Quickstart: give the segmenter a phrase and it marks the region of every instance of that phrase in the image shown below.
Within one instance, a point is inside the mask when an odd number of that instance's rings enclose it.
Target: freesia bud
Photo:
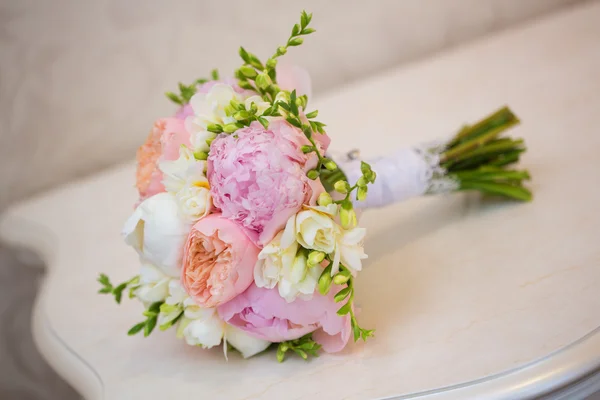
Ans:
[[[308,171],[307,176],[309,179],[314,180],[318,178],[320,174],[320,172],[315,169],[311,169],[313,170]]]
[[[314,147],[309,145],[303,145],[301,149],[304,154],[306,154],[312,152],[314,149]]]
[[[235,131],[240,128],[234,123],[230,123],[232,124],[228,124],[223,127],[223,131],[227,133],[231,133],[235,132]]]
[[[330,160],[327,160],[324,165],[327,170],[333,171],[337,169],[337,165],[334,161]]]
[[[322,192],[319,196],[317,201],[320,206],[325,206],[325,207],[331,204],[332,204],[333,201],[331,196],[326,192]]]
[[[349,189],[350,189],[348,182],[347,182],[343,180],[338,180],[334,185],[334,189],[338,192],[342,194],[347,194]]]
[[[314,266],[319,264],[323,261],[325,257],[325,253],[318,251],[311,251],[313,252],[309,253],[308,260],[309,266]]]
[[[320,277],[318,283],[318,287],[319,291],[322,295],[326,295],[329,291],[331,287],[332,283],[331,270],[331,266],[328,266],[323,272]]]
[[[350,276],[346,274],[340,273],[339,273],[334,276],[333,281],[336,285],[341,285],[347,283],[350,278]]]
[[[343,228],[346,229],[351,229],[355,227],[357,223],[357,217],[355,212],[353,208],[348,209],[342,206],[342,207],[340,211],[340,220]]]
[[[277,60],[273,58],[269,58],[266,63],[267,68],[273,69],[275,68],[277,64]]]
[[[241,67],[240,68],[240,72],[246,77],[251,79],[256,77],[257,75],[257,73],[255,69],[250,66],[246,65],[245,65]]]
[[[265,72],[258,74],[255,80],[256,83],[259,88],[264,90],[268,88],[272,83],[271,79]]]
[[[195,159],[200,160],[207,160],[208,158],[208,153],[203,151],[198,151],[194,153],[193,154]]]
[[[277,53],[280,55],[285,55],[287,51],[286,47],[282,46],[280,46],[279,48],[278,46]]]
[[[357,196],[356,197],[358,201],[364,201],[367,197],[368,188],[366,186],[364,187],[359,187],[357,192]]]

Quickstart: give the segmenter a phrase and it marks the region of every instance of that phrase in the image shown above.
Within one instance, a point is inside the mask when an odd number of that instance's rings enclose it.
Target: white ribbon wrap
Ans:
[[[367,198],[364,202],[354,200],[355,206],[362,209],[383,207],[395,203],[426,194],[433,194],[449,192],[458,189],[458,182],[448,177],[445,170],[439,165],[440,157],[445,147],[443,143],[429,143],[415,148],[403,149],[389,156],[366,160],[377,174],[375,183],[369,185]],[[361,163],[359,159],[335,160],[339,167],[345,174],[351,186],[363,175],[360,168]]]

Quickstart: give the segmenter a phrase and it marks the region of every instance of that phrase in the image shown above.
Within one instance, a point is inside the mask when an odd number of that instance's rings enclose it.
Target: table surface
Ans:
[[[122,243],[119,233],[135,199],[133,165],[122,166],[14,206],[0,221],[0,236],[11,243],[33,247],[49,262],[49,272],[33,319],[38,345],[54,367],[88,398],[126,399],[195,396],[214,399],[372,399],[398,396],[448,398],[522,398],[548,392],[600,367],[600,339],[594,330],[600,325],[600,214],[597,208],[600,203],[600,133],[600,3],[595,2],[486,39],[422,62],[369,79],[314,101],[338,151],[359,147],[364,155],[380,155],[383,151],[449,135],[464,122],[475,120],[508,103],[524,123],[511,133],[525,138],[529,149],[521,164],[533,174],[534,202],[526,204],[485,200],[474,193],[417,199],[365,214],[363,221],[369,232],[366,248],[370,258],[358,282],[357,295],[363,326],[377,328],[373,341],[351,345],[341,354],[325,355],[308,362],[292,358],[278,365],[270,352],[245,361],[236,355],[225,361],[220,350],[209,351],[188,347],[171,332],[158,332],[147,339],[126,336],[127,329],[140,318],[140,304],[127,301],[119,307],[110,298],[96,295],[98,272],[105,272],[117,280],[137,273],[138,263],[135,253]]]

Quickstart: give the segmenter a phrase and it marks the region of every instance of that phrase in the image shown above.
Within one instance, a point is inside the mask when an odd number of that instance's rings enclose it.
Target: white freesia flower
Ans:
[[[144,304],[148,304],[156,302],[163,301],[167,298],[169,291],[169,283],[172,279],[171,277],[166,275],[158,268],[148,263],[143,263],[139,275],[139,282],[137,287],[134,291],[135,296],[139,298]]]
[[[199,130],[192,133],[190,137],[190,142],[192,146],[194,153],[198,152],[202,152],[209,153],[210,147],[207,141],[212,140],[217,136],[215,133],[204,130]]]
[[[294,227],[294,221],[295,215],[288,220],[284,230],[278,233],[272,241],[262,249],[258,256],[258,260],[255,266],[254,273],[255,282],[258,287],[274,288],[283,276],[283,272],[284,268],[291,269],[298,248],[298,244],[295,238]]]
[[[292,302],[298,297],[307,300],[311,298],[316,288],[320,276],[323,270],[319,265],[309,266],[307,262],[307,257],[305,252],[301,251],[296,256],[290,268],[288,267],[284,268],[283,275],[279,282],[278,287],[279,294],[288,302]]]
[[[336,241],[340,229],[333,219],[337,212],[337,204],[331,204],[327,206],[317,206],[311,207],[305,206],[303,210],[296,215],[295,222],[296,239],[304,248],[321,251],[327,254],[333,253],[335,249]]]
[[[171,161],[163,161],[159,162],[159,168],[163,173],[163,184],[168,192],[176,193],[187,186],[198,186],[208,188],[208,181],[205,175],[206,161],[197,160],[191,150],[185,146],[181,146],[178,159]]]
[[[220,344],[224,335],[225,323],[219,317],[215,308],[203,308],[196,306],[190,306],[185,309],[184,314],[184,318],[180,326],[181,332],[188,345],[201,346],[204,348],[210,348]]]
[[[271,103],[264,101],[262,97],[257,95],[255,95],[248,97],[245,101],[245,106],[246,110],[250,110],[253,103],[256,105],[257,109],[256,115],[261,116],[264,112],[266,110],[271,106]]]
[[[342,230],[336,239],[336,249],[332,265],[332,275],[336,274],[339,270],[339,264],[340,262],[353,272],[355,274],[362,269],[362,259],[366,259],[368,256],[364,253],[363,242],[366,232],[366,228],[356,228],[349,230]]]
[[[140,255],[143,261],[150,263],[159,268],[164,274],[175,277],[180,276],[180,270],[183,246],[191,227],[189,221],[180,214],[178,202],[173,194],[167,192],[155,195],[142,202],[126,222],[122,232],[126,243],[132,246]]]
[[[248,358],[263,351],[269,347],[271,343],[267,341],[253,337],[242,330],[234,326],[226,324],[225,327],[225,335],[224,333],[225,340],[240,352],[244,358]]]
[[[204,161],[197,160],[189,148],[181,146],[178,160],[160,162],[159,167],[163,173],[163,183],[167,191],[174,194],[180,207],[181,213],[194,222],[207,214],[212,206],[208,180],[204,173],[206,165]]]
[[[236,122],[234,118],[226,115],[225,108],[229,105],[232,100],[241,101],[243,100],[241,95],[235,92],[232,86],[222,83],[218,83],[211,88],[208,93],[196,93],[190,100],[190,104],[194,112],[194,116],[191,116],[186,119],[186,129],[193,134],[197,132],[206,131],[208,124],[219,124],[224,125]]]

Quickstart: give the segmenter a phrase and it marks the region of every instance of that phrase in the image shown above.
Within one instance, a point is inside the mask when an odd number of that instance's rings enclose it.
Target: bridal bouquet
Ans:
[[[311,14],[303,12],[285,44],[264,62],[243,48],[238,51],[244,64],[235,71],[235,78],[221,79],[215,70],[210,79],[199,79],[190,85],[179,84],[179,93],[166,93],[180,107],[175,116],[156,120],[146,141],[138,151],[136,184],[140,198],[131,217],[126,221],[123,231],[125,241],[139,253],[142,266],[138,275],[123,283],[113,284],[105,274],[99,275],[100,293],[111,294],[119,304],[124,294],[142,301],[144,319],[129,330],[128,335],[171,329],[189,345],[209,348],[222,344],[226,355],[232,347],[248,358],[276,343],[279,362],[291,351],[305,359],[321,351],[339,352],[351,338],[367,340],[375,331],[361,327],[356,316],[354,282],[363,265],[365,229],[359,226],[355,209],[381,206],[417,195],[471,189],[528,201],[531,194],[521,185],[528,172],[507,169],[524,150],[522,141],[498,137],[503,131],[519,121],[506,107],[473,126],[466,126],[449,141],[418,146],[369,163],[359,160],[356,152],[334,162],[328,152],[330,140],[316,110],[308,111],[309,77],[300,70],[278,68],[278,59],[312,33]]]

